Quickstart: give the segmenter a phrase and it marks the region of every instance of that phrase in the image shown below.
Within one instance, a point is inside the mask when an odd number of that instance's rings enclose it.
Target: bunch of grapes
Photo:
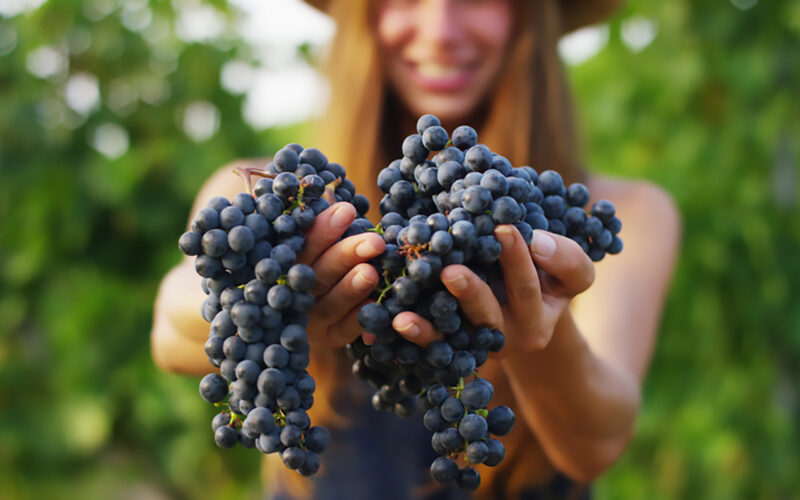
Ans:
[[[207,296],[202,306],[202,317],[211,324],[205,350],[210,362],[221,372],[207,374],[200,383],[200,396],[221,409],[212,422],[216,445],[229,449],[237,444],[266,453],[279,453],[285,465],[303,475],[313,475],[320,467],[320,455],[330,444],[330,432],[321,426],[313,426],[307,413],[314,401],[315,381],[306,370],[309,363],[309,344],[305,329],[315,299],[310,292],[316,281],[312,267],[295,262],[305,243],[304,232],[314,223],[315,217],[334,201],[347,201],[354,204],[360,216],[352,230],[357,231],[369,206],[365,197],[356,194],[352,182],[345,178],[345,168],[329,161],[319,150],[290,144],[278,152],[266,169],[241,169],[250,192],[250,175],[262,176],[250,193],[240,193],[231,200],[217,196],[196,214],[190,229],[179,238],[179,247],[186,255],[195,256],[196,271],[202,278],[202,287]]]
[[[375,387],[371,403],[377,409],[408,417],[423,409],[425,427],[433,432],[431,445],[440,456],[431,465],[431,476],[438,482],[472,491],[480,485],[480,475],[473,465],[497,466],[505,456],[504,444],[491,437],[510,433],[516,419],[512,410],[504,406],[488,407],[494,392],[492,384],[477,373],[490,352],[498,352],[506,345],[502,332],[469,323],[454,296],[442,285],[439,275],[444,265],[465,264],[491,285],[493,290],[502,289],[502,275],[498,260],[502,248],[492,232],[497,224],[513,224],[529,244],[536,228],[567,236],[577,242],[594,262],[622,250],[622,242],[617,235],[622,226],[610,201],[597,201],[588,215],[584,208],[589,200],[589,190],[579,182],[566,187],[559,173],[548,170],[539,174],[529,166],[514,168],[509,161],[478,142],[477,132],[469,126],[459,126],[450,137],[434,115],[424,115],[417,121],[417,133],[407,137],[402,146],[403,158],[394,161],[378,175],[378,186],[385,194],[380,204],[382,219],[374,230],[384,236],[387,250],[373,261],[384,281],[373,296],[375,302],[363,306],[359,313],[360,326],[375,337],[371,346],[359,339],[348,345],[354,375]],[[404,311],[412,311],[429,320],[445,337],[423,348],[405,339],[391,327],[393,317]],[[463,454],[464,466],[457,465]]]
[[[212,325],[205,349],[211,363],[220,370],[201,379],[200,396],[222,409],[212,421],[216,444],[226,449],[238,444],[267,453],[279,452],[286,466],[308,476],[320,469],[319,455],[330,443],[330,433],[321,426],[312,427],[307,412],[312,406],[315,381],[307,371],[310,350],[305,329],[313,302],[314,270],[296,261],[305,243],[304,232],[312,226],[317,215],[338,200],[352,203],[359,214],[342,237],[373,231],[384,236],[386,251],[371,262],[383,280],[370,302],[359,310],[359,325],[375,339],[369,346],[360,337],[347,346],[355,376],[373,385],[372,406],[407,418],[424,410],[423,425],[432,432],[431,446],[440,455],[430,466],[434,480],[472,491],[481,484],[476,465],[496,466],[505,458],[505,446],[492,436],[508,435],[516,421],[513,411],[505,406],[489,407],[494,391],[492,384],[477,373],[491,352],[500,352],[506,343],[502,332],[468,322],[455,297],[442,285],[439,275],[445,265],[465,264],[498,291],[504,288],[498,259],[502,248],[492,232],[497,224],[513,224],[529,244],[536,228],[571,237],[595,261],[622,250],[621,224],[610,201],[598,200],[587,214],[588,188],[578,183],[566,187],[558,173],[548,170],[539,174],[529,166],[514,168],[509,161],[478,142],[477,134],[469,125],[456,128],[450,137],[434,115],[423,115],[417,123],[417,133],[406,138],[402,146],[403,157],[379,172],[378,185],[385,195],[380,204],[382,219],[376,228],[364,217],[370,205],[365,197],[356,193],[342,166],[328,161],[321,151],[291,143],[279,151],[266,169],[242,169],[248,190],[229,200],[216,196],[200,211],[178,244],[185,254],[193,255],[206,297],[201,314]],[[410,310],[429,320],[445,337],[423,348],[403,338],[391,326],[394,316]],[[263,177],[250,189],[251,174]]]

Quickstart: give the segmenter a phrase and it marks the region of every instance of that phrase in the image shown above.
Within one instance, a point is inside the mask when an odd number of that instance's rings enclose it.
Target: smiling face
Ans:
[[[379,0],[377,32],[384,72],[390,85],[412,113],[417,116],[426,113],[433,113],[446,122],[459,122],[474,112],[498,77],[511,39],[513,21],[511,0]]]

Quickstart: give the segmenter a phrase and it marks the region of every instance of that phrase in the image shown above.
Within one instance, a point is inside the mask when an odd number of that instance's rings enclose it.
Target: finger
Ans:
[[[594,282],[595,272],[593,263],[577,243],[566,237],[540,230],[535,230],[530,249],[536,267],[548,274],[544,278],[543,287],[547,289],[547,294],[564,297],[572,297],[586,290]]]
[[[306,234],[306,245],[298,258],[298,262],[308,264],[313,262],[329,247],[338,240],[347,229],[356,216],[356,212],[355,208],[351,203],[341,202],[333,205],[322,212],[316,217],[313,225]]]
[[[456,297],[463,312],[472,324],[502,329],[503,325],[503,317],[501,308],[488,284],[482,280],[464,265],[451,265],[444,268],[440,275],[442,281],[451,294]]]
[[[333,286],[348,272],[359,263],[365,262],[381,254],[385,248],[385,243],[382,237],[376,233],[368,232],[346,238],[327,249],[312,265],[316,274],[316,282],[312,292],[317,295],[327,292]]]
[[[409,311],[405,311],[396,315],[392,322],[393,328],[402,336],[409,341],[424,347],[434,341],[443,339],[443,335],[435,329],[433,325],[428,321],[415,313]]]
[[[350,310],[338,321],[328,328],[327,340],[331,344],[337,346],[343,346],[355,340],[360,335],[373,335],[365,333],[358,323],[358,315],[361,307],[369,301],[362,301]]]
[[[325,325],[325,327],[314,330],[328,330],[328,341],[338,345],[349,342],[360,334],[361,330],[356,320],[355,329],[348,333],[339,328],[331,328],[327,326],[341,321],[354,308],[367,298],[379,281],[379,276],[371,265],[364,263],[357,265],[352,269],[324,295],[317,299],[313,312],[313,318],[314,326]],[[347,334],[350,338],[341,338],[343,333]]]
[[[529,317],[537,314],[541,306],[541,291],[539,277],[531,259],[530,250],[518,230],[510,225],[500,225],[495,228],[495,235],[502,248],[500,259],[507,298],[507,306],[514,316],[524,315]]]

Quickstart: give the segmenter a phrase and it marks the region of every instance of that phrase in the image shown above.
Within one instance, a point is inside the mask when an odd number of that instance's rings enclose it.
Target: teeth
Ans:
[[[462,72],[461,67],[450,66],[446,66],[434,63],[422,63],[417,65],[417,70],[422,76],[433,78],[446,78],[455,76]]]

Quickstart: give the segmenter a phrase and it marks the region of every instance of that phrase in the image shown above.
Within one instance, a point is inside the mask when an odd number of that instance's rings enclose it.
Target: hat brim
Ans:
[[[623,0],[558,0],[562,10],[563,28],[563,33],[568,33],[582,27],[594,24],[608,17],[619,8]],[[306,0],[306,2],[321,11],[325,12],[330,4],[330,0]]]

